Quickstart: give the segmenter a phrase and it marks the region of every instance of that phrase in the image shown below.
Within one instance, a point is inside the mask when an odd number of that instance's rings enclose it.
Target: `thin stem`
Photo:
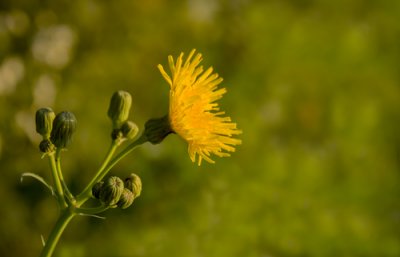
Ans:
[[[70,192],[66,183],[63,177],[63,175],[61,167],[61,149],[57,149],[56,152],[55,157],[57,172],[59,179],[63,187],[64,191],[65,194],[70,202],[73,201],[74,201],[74,197],[71,192]]]
[[[80,206],[86,201],[90,198],[91,194],[92,187],[98,182],[106,176],[110,169],[114,166],[123,158],[138,146],[146,142],[147,142],[147,137],[143,135],[129,145],[122,151],[116,156],[112,159],[111,158],[115,150],[112,144],[112,146],[106,158],[98,172],[92,180],[84,190],[77,198],[77,206],[79,207]]]
[[[61,184],[57,169],[54,153],[52,153],[48,155],[49,157],[49,162],[51,170],[53,181],[55,188],[56,193],[60,208],[63,209],[64,209],[68,206],[67,205],[65,201],[63,189]]]
[[[111,159],[116,150],[118,146],[118,142],[115,140],[113,140],[105,157],[102,164],[99,169],[95,175],[85,188],[77,197],[77,206],[80,206],[90,197],[92,188],[94,185],[102,179],[102,173],[105,168]]]
[[[147,140],[146,136],[143,135],[135,141],[133,142],[129,145],[122,151],[111,160],[109,164],[105,167],[104,172],[103,170],[104,175],[114,166],[122,159],[132,151],[138,146],[146,142],[147,142]]]
[[[109,206],[101,205],[101,206],[90,208],[76,208],[75,211],[77,213],[88,215],[93,215],[101,213],[109,209],[111,207]]]
[[[58,242],[64,230],[73,217],[74,217],[75,213],[73,213],[68,209],[64,209],[66,210],[63,210],[58,219],[49,236],[41,253],[40,257],[51,257]]]
[[[56,188],[56,192],[59,203],[62,210],[58,219],[49,236],[41,253],[40,257],[51,257],[58,242],[63,232],[68,224],[76,214],[80,214],[92,216],[106,210],[111,207],[102,206],[91,208],[80,208],[80,206],[90,198],[92,187],[106,175],[111,168],[115,166],[118,162],[132,151],[138,146],[146,142],[147,142],[147,137],[143,135],[129,145],[116,156],[113,159],[112,157],[120,142],[113,140],[111,145],[101,166],[95,175],[86,187],[77,198],[76,203],[66,202],[64,196],[63,185],[67,194],[67,191],[73,201],[73,197],[66,186],[62,175],[60,161],[60,152],[56,151],[56,158],[52,152],[49,156],[50,165],[54,182]]]

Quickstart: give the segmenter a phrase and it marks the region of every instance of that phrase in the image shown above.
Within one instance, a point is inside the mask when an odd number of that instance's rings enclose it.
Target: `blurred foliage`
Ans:
[[[115,210],[107,212],[105,221],[84,217],[76,218],[67,229],[54,256],[113,256],[120,257],[147,256],[241,256],[400,256],[400,0],[342,0],[201,0],[173,1],[87,0],[75,1],[1,0],[0,5],[0,202],[0,256],[38,256],[41,248],[40,235],[47,236],[57,216],[57,205],[42,186],[28,178],[20,183],[21,172],[33,172],[50,179],[46,160],[41,160],[37,147],[39,140],[34,128],[34,113],[37,108],[48,105],[57,111],[68,110],[74,112],[78,120],[78,129],[72,145],[63,155],[63,170],[74,192],[81,190],[101,160],[109,144],[110,123],[106,116],[109,97],[117,88],[131,92],[134,98],[132,118],[142,126],[146,119],[165,115],[168,104],[168,87],[156,68],[157,63],[167,64],[167,56],[196,48],[204,54],[204,66],[212,66],[223,78],[228,92],[221,105],[245,133],[241,136],[243,144],[231,158],[219,159],[215,165],[205,164],[199,167],[191,163],[186,153],[186,144],[176,136],[170,136],[159,146],[146,145],[115,167],[113,174],[124,176],[134,171],[141,176],[144,188],[141,196],[128,211]]]

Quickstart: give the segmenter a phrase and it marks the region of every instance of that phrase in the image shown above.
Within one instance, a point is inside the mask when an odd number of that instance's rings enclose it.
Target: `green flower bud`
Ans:
[[[36,125],[36,132],[43,136],[44,139],[48,139],[52,130],[53,121],[55,117],[55,113],[53,112],[51,108],[41,108],[36,111],[36,117],[35,115]]]
[[[124,183],[120,178],[113,176],[107,179],[101,189],[99,195],[100,200],[106,205],[108,206],[112,206],[116,204],[119,200],[124,189]]]
[[[135,198],[134,194],[128,189],[126,188],[124,188],[123,193],[121,195],[120,199],[117,204],[118,207],[122,209],[125,209],[129,207],[133,202]]]
[[[111,135],[112,140],[117,140],[117,141],[122,139],[123,138],[123,134],[121,130],[122,129],[113,129]]]
[[[92,194],[94,198],[99,199],[100,197],[100,193],[104,184],[104,183],[105,182],[101,181],[97,183],[93,186],[92,190]]]
[[[51,132],[51,136],[50,138],[53,144],[58,148],[66,148],[69,144],[72,138],[72,135],[76,129],[77,120],[76,119],[72,112],[63,111],[65,112],[58,113],[53,122],[53,129]]]
[[[50,153],[54,151],[55,149],[54,145],[53,145],[49,139],[45,139],[40,142],[39,147],[40,151],[44,153]]]
[[[134,139],[137,134],[139,130],[137,125],[133,122],[131,121],[127,121],[122,125],[121,130],[121,131],[123,135],[126,139]]]
[[[166,136],[170,134],[170,133],[174,133],[169,123],[168,116],[164,116],[164,117],[156,119],[150,119],[150,120],[146,122],[144,134],[149,142],[153,144],[158,144],[162,142]]]
[[[108,112],[108,117],[112,120],[113,124],[113,127],[116,129],[120,128],[121,126],[128,118],[131,106],[132,100],[131,96],[128,92],[124,91],[116,91],[112,96],[109,107]]]
[[[140,177],[133,173],[131,173],[129,177],[125,179],[124,184],[125,188],[126,188],[132,192],[134,196],[134,198],[136,198],[141,195],[142,185]]]

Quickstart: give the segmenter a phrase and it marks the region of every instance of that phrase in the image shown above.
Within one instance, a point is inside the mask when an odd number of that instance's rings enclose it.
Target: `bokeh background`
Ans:
[[[177,55],[195,48],[204,55],[203,66],[212,66],[224,79],[223,85],[229,90],[220,104],[244,132],[240,137],[244,141],[231,158],[218,159],[216,164],[195,165],[188,159],[186,142],[175,136],[170,136],[159,146],[146,145],[137,150],[113,169],[111,174],[123,177],[132,172],[140,175],[144,184],[142,195],[128,211],[114,210],[105,213],[106,220],[78,216],[70,224],[56,250],[55,257],[205,256],[209,257],[346,256],[400,256],[400,0],[367,1],[359,0],[187,0],[117,1],[93,0],[0,0],[0,256],[39,256],[42,236],[47,236],[57,216],[57,204],[40,184],[28,178],[20,183],[20,173],[34,172],[50,180],[46,159],[42,160],[37,146],[40,139],[35,133],[34,114],[38,107],[48,106],[57,111],[68,110],[74,112],[79,122],[73,143],[63,155],[63,167],[66,179],[75,193],[82,189],[101,161],[109,144],[110,123],[106,115],[109,98],[116,89],[129,90],[134,99],[131,117],[141,128],[148,118],[164,116],[168,107],[168,86],[156,68],[159,63],[166,65],[168,54]]]

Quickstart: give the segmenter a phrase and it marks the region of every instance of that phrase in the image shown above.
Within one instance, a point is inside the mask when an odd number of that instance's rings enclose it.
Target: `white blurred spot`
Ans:
[[[149,144],[144,144],[141,148],[143,152],[146,156],[147,157],[152,159],[156,159],[160,157],[163,153],[164,152],[164,148],[162,145],[162,144],[157,145]]]
[[[25,70],[24,65],[24,64],[21,58],[15,57],[9,57],[5,59],[0,67],[0,95],[3,94],[9,94],[13,92],[14,92],[18,82],[23,78]]]
[[[194,19],[195,20],[203,22],[206,21],[211,21],[214,17],[216,13],[217,9],[217,1],[211,0],[189,0],[188,3],[189,13],[189,17]]]
[[[52,106],[54,102],[56,93],[55,83],[53,79],[50,75],[46,74],[42,74],[37,80],[34,86],[33,93],[34,102],[34,106]]]
[[[282,106],[280,102],[275,100],[266,102],[263,106],[262,106],[260,111],[261,117],[265,124],[274,125],[276,125],[283,121],[283,117]]]
[[[15,119],[17,124],[25,133],[32,142],[37,143],[40,141],[40,137],[36,132],[36,128],[34,115],[30,112],[26,111],[21,111],[16,114]]]
[[[33,42],[32,47],[32,52],[35,59],[41,62],[58,69],[62,69],[70,62],[72,53],[73,47],[76,42],[76,35],[74,31],[69,27],[65,25],[58,25],[40,29],[36,35]]]

